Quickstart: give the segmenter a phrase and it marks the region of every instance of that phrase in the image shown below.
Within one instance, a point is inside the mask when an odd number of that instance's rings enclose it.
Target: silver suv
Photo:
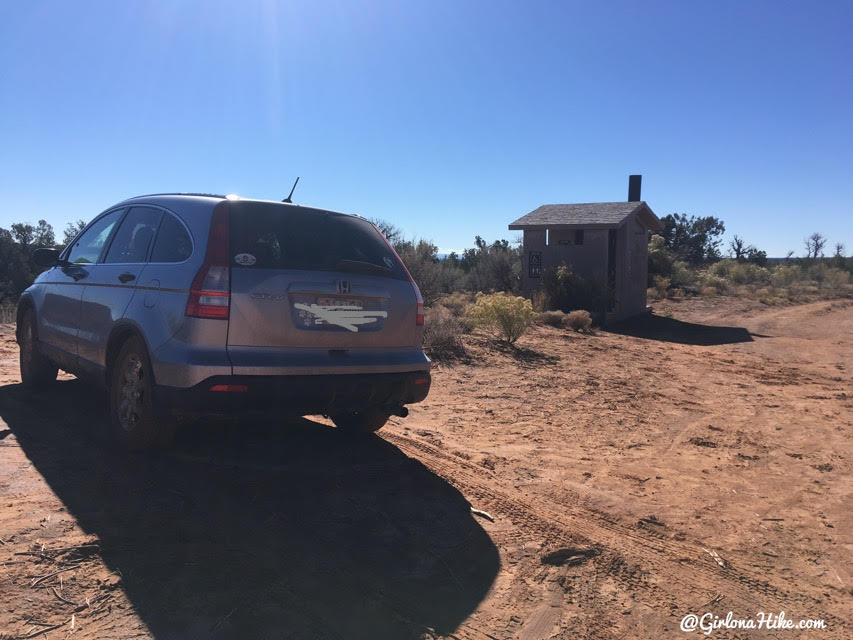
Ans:
[[[37,389],[55,381],[58,368],[104,386],[109,390],[111,432],[125,447],[136,449],[169,443],[181,416],[264,412],[290,415],[325,414],[342,429],[371,432],[381,428],[391,414],[406,416],[406,405],[424,400],[430,387],[430,361],[421,349],[424,317],[421,293],[396,253],[373,225],[360,217],[284,203],[195,194],[160,194],[127,199],[94,218],[65,250],[38,249],[32,258],[46,269],[22,295],[16,315],[22,383]]]

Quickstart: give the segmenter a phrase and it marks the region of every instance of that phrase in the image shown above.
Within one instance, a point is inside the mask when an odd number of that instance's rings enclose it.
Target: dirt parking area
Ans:
[[[394,419],[377,437],[349,439],[318,417],[277,424],[194,424],[182,432],[173,450],[153,455],[123,455],[110,450],[98,435],[104,421],[103,396],[68,378],[44,394],[30,395],[19,386],[12,327],[0,331],[0,638],[320,638],[593,639],[705,637],[679,630],[681,619],[689,613],[757,620],[758,612],[825,621],[823,630],[717,629],[713,638],[849,638],[853,632],[853,410],[853,303],[845,300],[776,308],[726,297],[659,303],[653,316],[589,336],[541,326],[520,340],[516,349],[498,347],[484,336],[466,336],[467,358],[435,367],[432,395],[405,419]]]

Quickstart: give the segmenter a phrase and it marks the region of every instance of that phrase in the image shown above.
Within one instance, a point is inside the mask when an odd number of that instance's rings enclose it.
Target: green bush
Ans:
[[[672,273],[670,278],[672,286],[681,287],[689,287],[694,284],[696,278],[695,273],[686,262],[680,261],[675,261],[672,266]]]
[[[571,329],[581,332],[588,332],[592,325],[592,319],[590,313],[585,310],[576,310],[569,313],[566,317],[566,325]]]
[[[659,235],[652,235],[648,245],[648,285],[652,286],[657,276],[668,278],[672,275],[673,265],[675,259],[672,253],[666,247],[665,239]]]
[[[476,302],[469,310],[468,314],[477,326],[493,333],[500,339],[510,344],[515,343],[529,328],[533,320],[533,310],[531,300],[503,293],[497,293],[486,295],[478,292]]]
[[[772,286],[781,287],[787,286],[799,279],[801,271],[798,267],[791,265],[779,265],[773,269],[770,275]]]
[[[559,310],[567,312],[573,309],[588,309],[599,310],[603,308],[605,303],[605,293],[600,286],[573,273],[570,266],[563,264],[554,269],[546,269],[542,275],[543,288],[546,298],[546,305],[549,310]]]

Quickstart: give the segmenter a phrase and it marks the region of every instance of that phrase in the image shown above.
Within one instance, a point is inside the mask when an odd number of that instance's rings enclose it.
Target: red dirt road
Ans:
[[[824,630],[715,630],[714,638],[849,638],[853,616],[853,471],[851,467],[853,304],[847,301],[772,308],[732,298],[663,303],[654,317],[621,330],[588,336],[538,327],[514,349],[498,348],[482,336],[466,336],[469,359],[436,367],[432,394],[405,419],[395,419],[375,438],[348,440],[320,418],[276,424],[194,425],[181,434],[174,450],[158,455],[123,456],[110,451],[97,435],[103,421],[102,396],[69,379],[37,398],[20,390],[11,328],[0,336],[0,635],[19,638],[57,624],[48,638],[568,638],[688,638],[678,625],[687,613],[754,618],[760,612],[825,621]],[[471,513],[470,506],[488,512],[493,521]]]

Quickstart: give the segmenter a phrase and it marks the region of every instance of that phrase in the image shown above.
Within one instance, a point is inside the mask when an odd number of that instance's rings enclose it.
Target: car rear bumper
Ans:
[[[340,349],[318,348],[226,347],[207,345],[201,347],[181,339],[168,341],[152,353],[151,359],[156,381],[163,386],[189,389],[205,383],[209,378],[227,376],[258,378],[271,377],[353,376],[392,373],[413,373],[429,369],[431,362],[422,349],[414,347]]]
[[[401,373],[321,375],[263,376],[241,376],[227,375],[213,376],[190,388],[156,386],[154,390],[154,406],[160,415],[235,415],[275,414],[286,415],[330,414],[361,410],[370,407],[397,407],[422,401],[428,394],[432,379],[428,370]]]

